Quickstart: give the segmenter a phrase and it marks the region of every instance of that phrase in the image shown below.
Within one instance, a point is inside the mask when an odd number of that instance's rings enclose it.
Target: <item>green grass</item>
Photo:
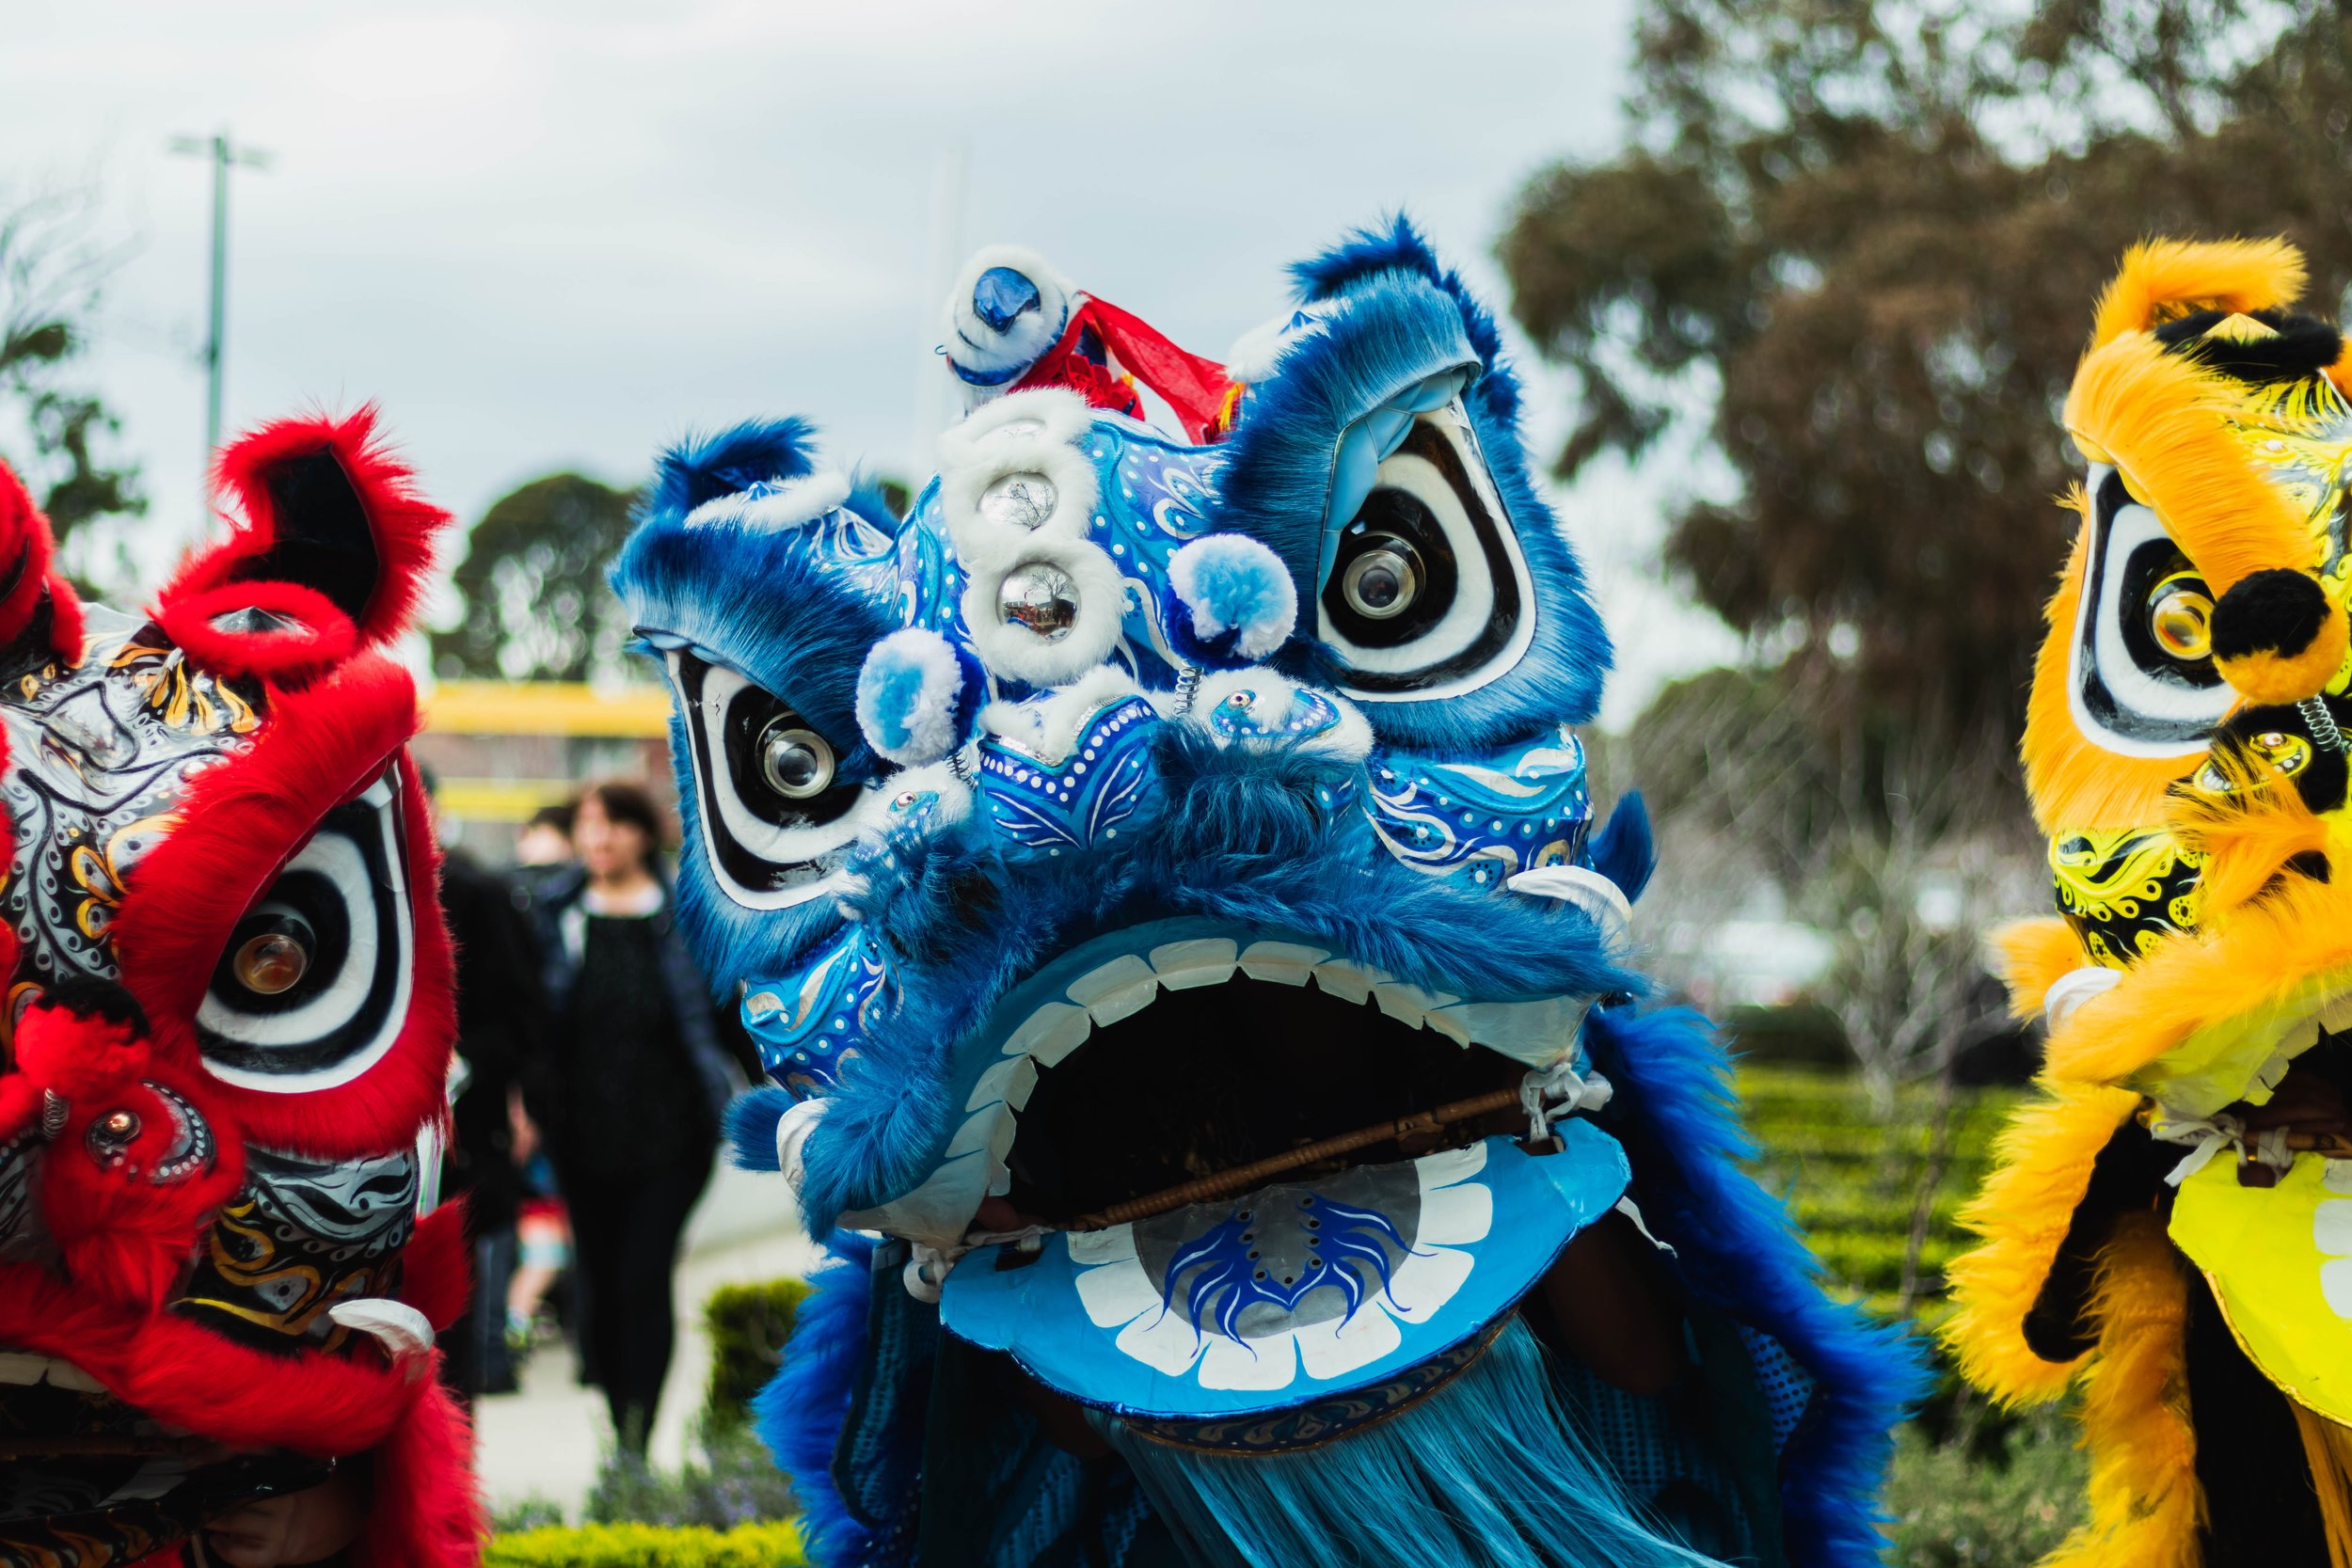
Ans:
[[[1918,1196],[1931,1166],[1936,1092],[1931,1085],[1899,1090],[1891,1117],[1878,1117],[1860,1080],[1850,1074],[1801,1068],[1748,1066],[1738,1074],[1745,1118],[1763,1152],[1753,1168],[1759,1180],[1785,1199],[1836,1286],[1889,1305],[1901,1290],[1904,1255]],[[1917,1302],[1926,1303],[1941,1292],[1943,1265],[1968,1243],[1952,1222],[1958,1207],[1981,1182],[1990,1165],[1994,1140],[2021,1091],[2004,1088],[1954,1090],[1946,1149],[1921,1250]]]

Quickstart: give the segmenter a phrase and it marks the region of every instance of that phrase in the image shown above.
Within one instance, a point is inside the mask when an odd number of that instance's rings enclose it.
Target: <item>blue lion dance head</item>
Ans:
[[[1624,927],[1651,860],[1638,799],[1595,832],[1579,725],[1595,712],[1612,652],[1565,533],[1531,483],[1494,323],[1404,220],[1295,268],[1295,308],[1213,365],[1018,252],[983,252],[954,295],[946,354],[971,404],[907,517],[816,461],[801,421],[751,424],[669,452],[613,578],[675,689],[674,748],[687,828],[680,908],[708,969],[735,988],[772,1082],[736,1108],[739,1156],[784,1172],[811,1227],[843,1255],[805,1313],[764,1423],[804,1496],[818,1555],[837,1562],[1864,1563],[1877,1548],[1867,1499],[1912,1366],[1881,1334],[1822,1299],[1780,1212],[1740,1175],[1720,1053],[1693,1017],[1645,1009]],[[1181,436],[1144,419],[1143,387],[1166,404]]]

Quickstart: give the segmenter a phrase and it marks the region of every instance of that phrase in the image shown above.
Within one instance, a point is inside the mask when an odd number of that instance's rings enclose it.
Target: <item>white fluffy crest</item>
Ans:
[[[1280,359],[1297,341],[1324,330],[1324,319],[1341,308],[1336,301],[1318,301],[1299,307],[1244,333],[1228,351],[1226,369],[1232,380],[1252,385],[1272,377]]]
[[[839,508],[850,496],[850,479],[838,471],[825,470],[761,488],[718,497],[696,507],[683,519],[688,528],[724,524],[778,531],[809,523]]]

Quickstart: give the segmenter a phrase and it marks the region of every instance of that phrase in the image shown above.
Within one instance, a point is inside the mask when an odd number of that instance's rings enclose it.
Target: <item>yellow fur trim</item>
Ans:
[[[2052,915],[2011,923],[1994,931],[1988,939],[1993,967],[2009,990],[2010,1014],[2024,1022],[2041,1016],[2048,988],[2062,975],[2085,965],[2087,958],[2080,940],[2065,920]]]
[[[2178,758],[2136,758],[2107,751],[2086,736],[2076,723],[2069,695],[2072,647],[2089,552],[2087,527],[2078,526],[2073,549],[2045,611],[2047,630],[2037,656],[2020,755],[2035,817],[2045,835],[2054,836],[2063,828],[2110,830],[2145,826],[2163,819],[2169,787],[2196,766],[2202,748],[2192,749]],[[2078,484],[2060,502],[2088,519],[2088,499]]]
[[[2274,567],[2319,568],[2324,542],[2282,489],[2268,483],[2228,421],[2250,412],[2243,388],[2185,357],[2167,353],[2152,336],[2133,335],[2107,341],[2084,357],[2068,396],[2063,418],[2069,431],[2080,430],[2111,455],[2130,492],[2155,511],[2167,530],[2218,595],[2252,571]]]
[[[2083,1199],[2096,1155],[2138,1104],[2138,1097],[2123,1090],[2063,1087],[2020,1105],[1997,1140],[1995,1167],[1981,1190],[1959,1211],[1959,1224],[1984,1239],[1980,1244],[1952,1261],[1946,1272],[1956,1309],[1942,1332],[1964,1377],[2006,1404],[2034,1403],[2056,1398],[2065,1390],[2077,1364],[2054,1364],[2037,1355],[2024,1340],[2023,1323],[2049,1272],[2077,1204]]]
[[[2195,1475],[2196,1438],[2187,1406],[2184,1349],[2187,1284],[2153,1215],[2133,1215],[2121,1222],[2102,1258],[2094,1305],[2102,1334],[2085,1382],[2081,1405],[2082,1443],[2090,1457],[2089,1520],[2040,1568],[2201,1568],[2200,1529],[2205,1519],[2204,1499]]]
[[[2290,875],[2284,883],[2191,938],[2166,943],[2133,968],[2115,989],[2085,1002],[2046,1047],[2046,1072],[2055,1079],[2088,1084],[2133,1084],[2183,1115],[2205,1115],[2243,1096],[2287,1030],[2352,981],[2352,889]]]
[[[2297,1403],[2292,1405],[2322,1514],[2331,1568],[2352,1568],[2352,1432],[2321,1417]]]
[[[2211,760],[2177,796],[2171,814],[2173,836],[2185,847],[2205,857],[2201,884],[2206,908],[2217,915],[2251,901],[2297,855],[2327,852],[2330,842],[2328,825],[2309,809],[2288,778],[2257,751],[2225,745],[2217,746]],[[2284,753],[2308,766],[2309,747],[2297,737],[2284,737],[2296,743]]]
[[[2234,313],[2289,305],[2300,294],[2306,278],[2302,253],[2281,239],[2210,243],[2152,240],[2127,250],[2118,274],[2100,300],[2091,342],[2094,348],[2125,334],[2138,332],[2202,308]]]

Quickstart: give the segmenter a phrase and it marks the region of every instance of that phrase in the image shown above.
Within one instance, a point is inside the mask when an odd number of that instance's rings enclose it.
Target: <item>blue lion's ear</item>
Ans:
[[[1656,863],[1656,850],[1650,819],[1641,793],[1633,789],[1619,799],[1605,825],[1592,837],[1585,854],[1590,866],[1616,884],[1629,903],[1638,899],[1649,880]]]
[[[1459,755],[1536,736],[1595,714],[1613,653],[1574,552],[1531,474],[1517,422],[1518,398],[1492,319],[1405,217],[1396,217],[1295,267],[1303,309],[1271,343],[1251,345],[1264,356],[1222,455],[1217,526],[1266,544],[1293,573],[1300,603],[1299,641],[1275,658],[1279,668],[1334,689],[1357,704],[1382,740]]]
[[[711,436],[688,436],[659,457],[655,478],[641,510],[644,518],[681,517],[705,502],[763,483],[803,479],[814,471],[815,426],[799,417],[746,421]]]

